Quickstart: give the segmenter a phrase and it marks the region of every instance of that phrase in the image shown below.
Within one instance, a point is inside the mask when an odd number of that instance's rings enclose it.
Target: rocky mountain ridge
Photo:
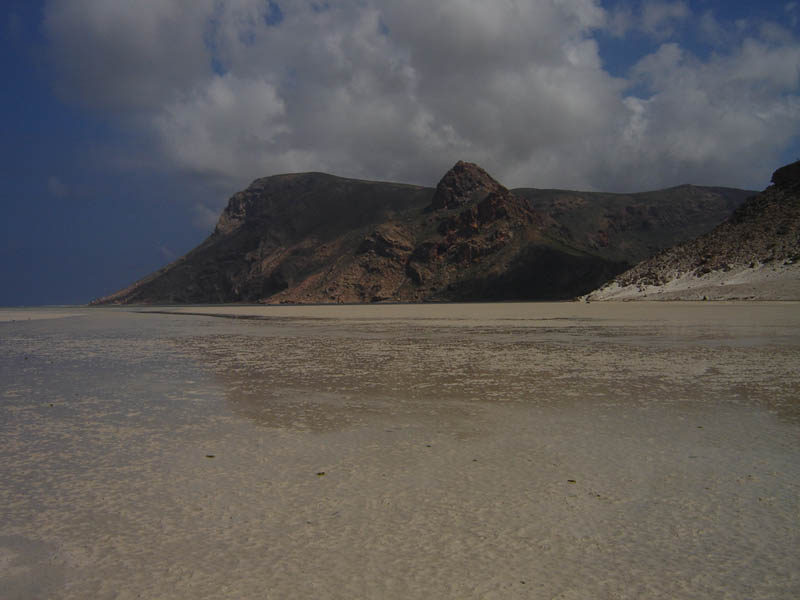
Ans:
[[[776,300],[785,299],[800,299],[800,160],[777,170],[772,177],[772,185],[737,208],[728,219],[710,232],[695,239],[668,249],[626,271],[598,290],[586,296],[588,300],[648,299],[653,300],[752,299]]]
[[[477,165],[460,161],[444,175],[435,189],[409,185],[345,179],[320,173],[278,175],[256,180],[246,189],[232,196],[210,237],[187,255],[119,292],[97,300],[92,304],[173,304],[247,302],[284,303],[400,302],[523,299],[566,299],[590,291],[654,250],[639,242],[626,245],[625,240],[645,229],[656,250],[681,240],[686,234],[674,224],[689,220],[708,230],[746,198],[747,191],[697,187],[698,193],[680,194],[671,207],[647,195],[604,195],[600,210],[591,193],[550,190],[508,190]]]

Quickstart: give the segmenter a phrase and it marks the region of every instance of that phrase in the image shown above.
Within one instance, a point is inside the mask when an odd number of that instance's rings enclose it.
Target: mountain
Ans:
[[[643,299],[650,300],[756,299],[765,300],[800,300],[800,161],[779,168],[772,176],[772,185],[737,208],[728,219],[710,232],[695,239],[666,250],[626,271],[598,290],[588,295],[587,300]]]
[[[545,213],[558,223],[561,233],[578,246],[607,259],[625,261],[633,265],[653,255],[663,249],[706,233],[725,219],[743,202],[756,192],[731,188],[683,185],[663,190],[630,194],[616,194],[597,192],[578,192],[561,190],[515,189],[515,193],[527,199],[533,208]]]
[[[114,294],[95,300],[92,304],[141,304],[253,302],[282,303],[400,302],[521,299],[565,299],[590,291],[656,250],[689,238],[692,231],[708,231],[743,201],[748,192],[723,188],[686,187],[650,193],[625,195],[530,189],[508,190],[477,165],[459,161],[433,189],[410,185],[347,179],[320,173],[278,175],[257,180],[229,200],[214,231],[202,244],[171,264]]]

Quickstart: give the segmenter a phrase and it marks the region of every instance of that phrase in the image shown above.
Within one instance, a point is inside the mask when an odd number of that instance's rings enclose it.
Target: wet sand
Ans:
[[[800,598],[800,319],[798,303],[534,304],[304,307],[187,307],[176,309],[67,309],[71,317],[25,321],[0,318],[0,587],[3,598]]]
[[[41,308],[26,309],[6,308],[0,307],[0,322],[30,321],[31,320],[52,319],[81,316],[85,314],[84,309],[66,308]]]

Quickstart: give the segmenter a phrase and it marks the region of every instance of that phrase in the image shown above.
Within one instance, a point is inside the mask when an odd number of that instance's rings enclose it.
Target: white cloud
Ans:
[[[288,171],[322,170],[342,175],[433,184],[458,158],[480,162],[505,184],[613,189],[643,189],[686,182],[742,185],[765,180],[798,125],[798,40],[746,26],[740,33],[706,13],[698,26],[714,32],[720,46],[705,59],[697,58],[677,37],[637,63],[628,80],[613,77],[602,68],[597,33],[619,35],[635,28],[662,39],[674,34],[691,14],[686,2],[647,1],[637,11],[606,12],[598,0],[405,0],[341,0],[323,5],[309,0],[280,0],[281,21],[275,24],[268,2],[209,0],[51,0],[46,6],[46,25],[54,47],[54,60],[65,95],[141,129],[167,164],[196,173],[227,177],[236,188],[259,176]]]
[[[180,165],[191,170],[230,174],[238,171],[255,172],[268,166],[264,164],[264,158],[275,153],[276,138],[289,129],[283,119],[286,109],[274,86],[258,79],[242,79],[230,74],[214,76],[166,106],[154,116],[153,124],[166,154]]]
[[[606,11],[605,28],[610,34],[616,37],[621,37],[631,32],[642,33],[657,40],[663,41],[675,35],[677,29],[692,17],[692,11],[687,3],[682,0],[643,0],[637,3],[623,2],[614,4]],[[710,11],[705,12],[710,15]]]
[[[621,38],[629,31],[635,27],[636,19],[632,7],[628,5],[618,4],[608,10],[606,16],[605,28],[608,33],[615,37]]]
[[[658,0],[645,0],[642,4],[642,10],[641,21],[643,29],[648,33],[659,38],[664,39],[672,36],[674,32],[674,28],[678,23],[687,19],[692,14],[686,2],[679,0],[672,1]]]
[[[800,128],[800,98],[797,94],[800,59],[800,44],[793,47],[777,47],[748,38],[730,55],[713,57],[704,63],[671,44],[665,44],[654,54],[643,58],[634,69],[634,75],[647,85],[652,95],[641,104],[640,118],[647,121],[647,134],[642,137],[642,161],[658,161],[668,170],[661,175],[665,183],[674,171],[697,183],[726,181],[731,185],[745,185],[755,177],[758,171],[774,168],[774,149],[786,147]]]

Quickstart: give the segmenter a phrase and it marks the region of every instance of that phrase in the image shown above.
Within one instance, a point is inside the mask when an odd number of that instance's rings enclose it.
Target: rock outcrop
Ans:
[[[640,195],[614,196],[598,214],[589,193],[548,191],[542,193],[577,199],[572,207],[530,200],[541,196],[538,190],[508,190],[477,165],[459,161],[434,188],[346,179],[320,173],[280,175],[257,180],[230,199],[210,237],[184,257],[124,289],[92,303],[140,304],[260,302],[269,303],[327,303],[453,301],[488,299],[566,299],[585,293],[627,268],[647,250],[636,244],[626,249],[624,233],[641,230],[638,202],[652,210],[658,200],[641,200]],[[721,220],[744,192],[695,188],[708,196],[709,209],[699,221],[709,228]],[[650,232],[657,250],[682,239],[685,233],[667,220],[655,222]],[[630,213],[629,223],[614,222],[614,215]],[[678,201],[679,224],[685,215]]]
[[[603,287],[587,296],[589,300],[645,299],[650,300],[756,299],[771,300],[800,299],[800,161],[777,169],[772,178],[773,184],[761,193],[752,197],[735,210],[729,219],[707,234],[664,251],[621,274]]]
[[[481,168],[472,163],[460,161],[438,182],[430,207],[431,210],[445,209],[454,209],[469,203],[475,203],[483,200],[492,193],[502,193],[507,190]]]

